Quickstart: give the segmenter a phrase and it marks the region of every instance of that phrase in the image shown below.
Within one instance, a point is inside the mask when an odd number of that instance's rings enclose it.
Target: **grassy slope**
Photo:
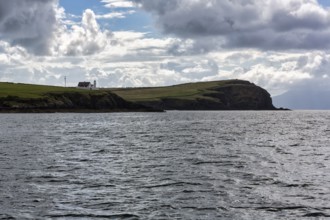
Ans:
[[[16,96],[20,98],[27,99],[41,98],[44,95],[48,93],[53,93],[72,92],[88,93],[92,92],[88,90],[81,90],[74,88],[68,88],[52,86],[35,85],[29,84],[24,84],[6,83],[0,82],[0,98],[6,97],[9,96]],[[92,91],[94,92],[99,92],[97,91]]]
[[[153,103],[156,105],[149,105],[155,108],[167,108],[164,105],[164,100],[170,104],[169,109],[173,108],[176,109],[192,109],[196,108],[201,109],[215,108],[242,109],[249,108],[253,109],[264,108],[254,101],[261,99],[261,104],[263,105],[263,98],[266,94],[260,94],[260,90],[256,90],[256,86],[246,81],[238,80],[222,80],[224,81],[201,82],[184,84],[165,87],[130,88],[119,88],[101,89],[96,91],[84,90],[73,88],[69,88],[50,86],[46,86],[26,84],[0,83],[0,98],[13,97],[18,97],[19,100],[16,99],[8,100],[13,105],[25,100],[29,102],[33,100],[47,97],[47,94],[54,93],[60,94],[67,93],[79,93],[82,95],[97,95],[111,91],[126,100],[142,104]],[[236,88],[233,90],[226,90],[226,88]]]
[[[171,98],[193,100],[197,98],[210,99],[210,97],[203,96],[203,94],[208,93],[213,93],[212,88],[213,88],[237,82],[236,80],[228,80],[224,81],[218,81],[206,82],[190,83],[184,84],[165,87],[132,88],[116,88],[93,91],[87,90],[82,90],[74,88],[66,88],[62,87],[50,86],[27,84],[6,83],[0,82],[0,98],[11,96],[16,96],[20,98],[27,99],[41,98],[44,95],[48,93],[56,93],[71,92],[88,93],[92,92],[95,93],[99,93],[105,90],[109,90],[129,101],[157,101],[163,98]]]
[[[71,87],[72,88],[26,84],[4,83],[0,83],[0,112],[52,112],[52,110],[65,112],[69,111],[74,112],[87,111],[94,112],[127,111],[159,111],[152,108],[128,102],[107,90],[84,90]]]
[[[164,87],[139,88],[115,89],[111,89],[111,91],[122,97],[127,100],[136,102],[143,101],[157,101],[163,98],[172,98],[179,99],[194,100],[198,98],[205,99],[210,99],[210,97],[203,96],[203,94],[210,93],[215,93],[211,89],[219,86],[223,86],[232,82],[234,82],[237,80],[228,80],[226,81],[219,81],[205,82],[191,83],[172,86]]]

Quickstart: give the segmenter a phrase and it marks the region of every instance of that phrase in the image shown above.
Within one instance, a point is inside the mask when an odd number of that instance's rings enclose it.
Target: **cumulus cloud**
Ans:
[[[82,55],[90,55],[96,53],[105,48],[111,44],[111,39],[112,35],[111,31],[106,30],[102,30],[97,22],[95,13],[92,10],[88,9],[83,13],[82,19],[80,24],[73,25],[68,27],[64,26],[59,30],[57,35],[56,44],[57,45],[54,49],[54,53],[57,53],[61,55],[73,56]]]
[[[207,0],[131,0],[138,5],[155,16],[157,26],[166,33],[173,34],[185,39],[192,39],[199,45],[204,47],[209,50],[208,42],[210,37],[218,43],[211,42],[212,44],[226,48],[240,48],[245,47],[263,49],[317,49],[330,48],[330,11],[321,6],[316,0],[227,0],[223,1]]]
[[[161,69],[166,70],[174,71],[175,72],[187,81],[202,81],[209,77],[213,76],[218,75],[219,71],[219,65],[212,59],[208,58],[204,57],[206,58],[195,60],[197,59],[190,59],[186,58],[184,59],[180,59],[179,62],[174,60],[164,62],[160,65]]]
[[[129,1],[125,0],[103,0],[100,2],[105,3],[105,6],[109,8],[133,8],[134,6],[132,2],[128,0]]]
[[[58,5],[58,0],[11,0],[9,1],[0,1],[0,39],[9,43],[13,46],[19,46],[26,49],[30,53],[36,55],[74,56],[89,55],[96,53],[110,45],[112,35],[111,31],[101,29],[96,19],[123,18],[126,14],[135,13],[132,11],[112,13],[97,17],[93,11],[89,9],[85,10],[82,16],[81,22],[72,22],[67,16],[64,9]]]
[[[57,23],[56,14],[57,0],[11,0],[9,1],[0,1],[0,38],[5,39],[13,45],[19,45],[25,47],[30,51],[37,54],[48,54],[54,31]]]
[[[128,11],[120,11],[108,13],[107,14],[97,15],[96,16],[97,19],[122,19],[126,17],[127,15],[134,14],[135,12],[134,10],[130,10]]]

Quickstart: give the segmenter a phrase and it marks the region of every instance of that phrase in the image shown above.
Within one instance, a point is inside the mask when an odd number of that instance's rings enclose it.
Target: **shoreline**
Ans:
[[[240,80],[225,80],[221,81],[197,82],[164,87],[131,88],[90,90],[79,90],[75,88],[67,88],[22,84],[0,83],[4,90],[4,94],[0,95],[0,113],[47,113],[66,112],[70,113],[74,112],[81,113],[120,112],[163,112],[167,110],[190,111],[194,111],[198,110],[205,111],[247,111],[254,110],[258,111],[269,110],[289,110],[284,108],[277,108],[273,105],[271,96],[266,90],[248,81]]]
[[[226,109],[220,110],[186,110],[160,110],[132,109],[102,109],[98,110],[92,109],[19,109],[15,108],[17,109],[8,109],[6,110],[0,109],[0,114],[46,114],[67,113],[80,113],[84,114],[84,113],[88,114],[107,113],[164,113],[173,111],[178,112],[201,112],[199,111],[208,112],[238,112],[242,111],[247,112],[264,112],[269,111],[267,112],[289,111],[294,111],[290,109],[277,108],[279,109],[261,110],[244,110],[236,109],[230,110]]]

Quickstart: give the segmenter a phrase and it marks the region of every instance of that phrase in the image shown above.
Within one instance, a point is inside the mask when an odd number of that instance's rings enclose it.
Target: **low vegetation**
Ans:
[[[49,110],[72,110],[72,111],[85,109],[111,111],[115,109],[119,111],[124,110],[128,110],[151,111],[156,109],[161,110],[275,110],[271,98],[267,91],[247,81],[239,80],[227,80],[221,81],[190,83],[165,87],[131,88],[118,88],[94,90],[83,90],[75,88],[69,88],[26,84],[4,83],[0,83],[0,108],[2,112],[9,110],[22,110],[22,111],[39,109],[40,111]]]
[[[0,82],[0,98],[3,98],[8,96],[29,99],[40,98],[44,97],[45,94],[52,93],[74,92],[87,93],[91,92],[88,90],[78,90],[75,88],[68,88],[53,86],[36,85],[32,84],[8,83]],[[94,91],[92,92],[96,92],[98,91]]]
[[[211,89],[221,86],[223,86],[232,82],[235,82],[235,80],[230,80],[226,81],[220,81],[204,82],[190,83],[171,86],[165,87],[158,87],[136,88],[115,89],[111,89],[111,91],[117,94],[125,99],[136,102],[145,101],[158,101],[165,98],[185,99],[194,100],[199,98],[206,99],[208,98],[204,94],[211,93],[215,92]]]
[[[127,101],[108,90],[85,90],[74,88],[69,88],[26,84],[4,83],[0,83],[0,112],[102,112],[125,111],[154,111],[154,109],[150,107],[146,107],[132,102]]]
[[[269,93],[265,90],[247,81],[239,80],[226,80],[222,81],[202,82],[184,84],[165,87],[141,88],[111,89],[111,91],[127,100],[148,106],[168,110],[273,110],[276,108],[272,105],[272,101]]]

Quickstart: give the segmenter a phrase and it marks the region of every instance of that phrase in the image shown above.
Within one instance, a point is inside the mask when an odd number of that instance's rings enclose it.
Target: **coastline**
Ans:
[[[289,110],[284,108],[277,108],[273,106],[270,94],[264,89],[252,83],[242,80],[223,80],[221,81],[200,82],[161,87],[127,88],[105,88],[97,90],[83,90],[75,88],[70,88],[24,84],[6,83],[0,83],[1,90],[0,93],[0,113],[54,113],[58,112],[65,113],[96,113],[119,112],[163,112],[168,110],[191,111],[238,111],[242,110],[247,111],[251,110],[262,111],[268,110],[272,111],[285,110]]]

